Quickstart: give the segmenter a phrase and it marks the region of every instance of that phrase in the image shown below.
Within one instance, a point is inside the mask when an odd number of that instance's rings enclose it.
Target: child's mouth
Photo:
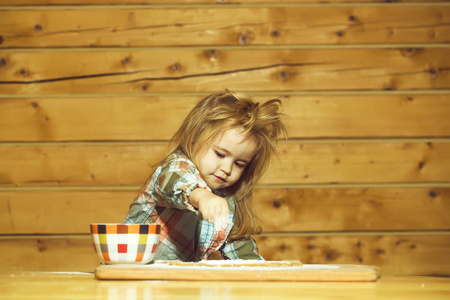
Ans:
[[[224,183],[226,182],[226,180],[218,176],[214,175],[215,178]]]

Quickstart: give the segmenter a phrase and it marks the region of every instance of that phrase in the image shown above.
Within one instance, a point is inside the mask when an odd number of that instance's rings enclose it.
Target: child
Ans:
[[[263,259],[258,253],[256,243],[249,235],[261,233],[261,229],[251,203],[252,190],[268,166],[271,155],[276,152],[276,141],[286,133],[285,126],[281,123],[279,109],[282,103],[277,99],[270,100],[261,105],[252,101],[246,94],[227,92],[210,95],[197,104],[189,114],[173,137],[170,153],[155,171],[131,205],[125,223],[161,223],[161,232],[160,243],[155,254],[155,260],[167,260],[198,261],[206,259],[216,251],[220,251],[224,259]]]

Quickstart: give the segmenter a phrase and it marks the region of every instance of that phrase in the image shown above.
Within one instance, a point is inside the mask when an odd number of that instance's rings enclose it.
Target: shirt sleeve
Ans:
[[[247,260],[264,260],[264,258],[259,254],[257,245],[253,238],[249,237],[245,237],[243,238],[225,243],[223,247],[221,248],[221,252],[222,256],[226,259],[234,260],[238,259]]]
[[[157,206],[161,206],[191,211],[197,211],[189,202],[189,197],[193,190],[197,188],[202,188],[211,191],[204,180],[202,179],[198,170],[194,164],[191,161],[184,157],[178,157],[178,158],[170,161],[166,164],[162,166],[160,170],[155,174],[154,178],[150,184],[149,188],[153,190],[153,195],[155,198]]]
[[[155,209],[157,206],[169,208],[175,208],[180,210],[196,212],[197,210],[192,206],[188,200],[190,194],[196,188],[203,188],[211,191],[210,189],[201,177],[199,172],[194,163],[181,153],[177,152],[168,157],[166,161],[160,166],[155,171],[139,193],[135,200],[131,205],[127,216],[124,223],[152,223],[150,216],[155,213]]]
[[[147,193],[141,191],[135,200],[132,204],[131,204],[126,218],[123,223],[128,224],[132,223],[141,224],[148,224],[152,223],[148,216],[154,211],[154,206],[152,202]]]

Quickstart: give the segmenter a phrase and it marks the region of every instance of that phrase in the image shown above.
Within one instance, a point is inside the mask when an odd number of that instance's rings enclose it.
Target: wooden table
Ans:
[[[299,299],[303,298],[312,299],[425,299],[450,299],[450,278],[407,276],[383,276],[376,282],[354,283],[346,282],[342,283],[330,282],[224,282],[178,281],[130,281],[96,280],[93,273],[29,272],[0,272],[0,299],[113,299],[123,300],[142,299],[206,299]]]

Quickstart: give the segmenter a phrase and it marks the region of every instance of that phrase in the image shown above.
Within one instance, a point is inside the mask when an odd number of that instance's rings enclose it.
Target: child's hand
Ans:
[[[229,210],[227,201],[223,198],[212,193],[204,189],[199,188],[194,190],[191,194],[189,198],[190,201],[193,206],[198,208],[199,212],[203,215],[203,218],[211,223],[214,223],[217,231],[226,229],[227,225],[228,216]]]
[[[212,195],[212,197],[207,198],[203,198],[199,203],[198,209],[202,214],[204,219],[205,219],[211,223],[214,222],[216,226],[216,230],[220,230],[225,229],[227,225],[228,209],[228,205],[225,199],[216,195]]]

